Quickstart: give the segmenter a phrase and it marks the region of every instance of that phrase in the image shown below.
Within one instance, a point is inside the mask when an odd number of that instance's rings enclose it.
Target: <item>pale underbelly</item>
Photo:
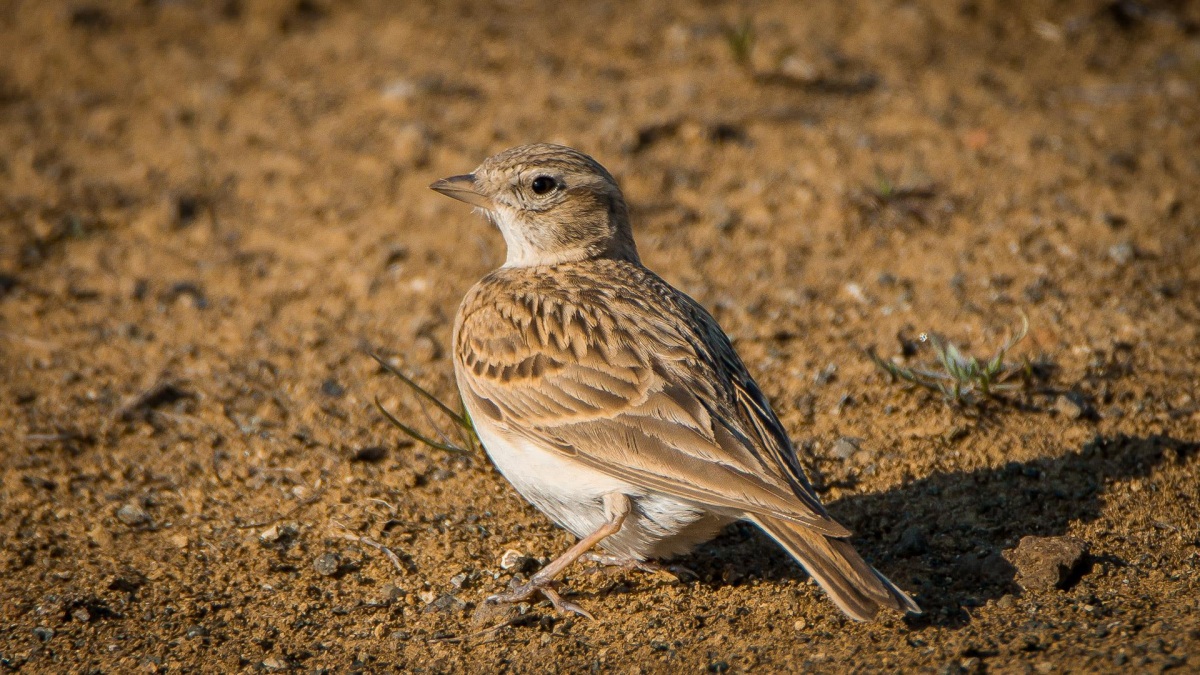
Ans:
[[[722,527],[736,519],[728,514],[715,512],[703,506],[644,489],[586,466],[552,449],[543,449],[524,439],[511,437],[477,421],[477,432],[495,466],[524,498],[561,526],[581,538],[595,531],[605,523],[604,495],[615,492],[628,496],[634,505],[619,532],[600,542],[599,546],[615,555],[640,560],[668,558],[686,553],[699,544],[711,539]]]

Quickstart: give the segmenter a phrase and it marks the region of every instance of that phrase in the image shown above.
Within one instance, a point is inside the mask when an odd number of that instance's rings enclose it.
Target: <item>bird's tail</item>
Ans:
[[[749,518],[789,552],[823,588],[843,612],[855,620],[866,621],[873,619],[882,606],[905,612],[921,613],[919,606],[906,594],[864,560],[848,541],[823,535],[802,525],[765,515],[751,514]]]

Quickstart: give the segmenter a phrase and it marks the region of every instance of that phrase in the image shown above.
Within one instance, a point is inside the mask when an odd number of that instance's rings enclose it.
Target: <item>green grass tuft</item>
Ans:
[[[1028,333],[1028,319],[1022,314],[1022,326],[995,353],[991,358],[983,361],[964,353],[954,344],[936,333],[921,334],[920,339],[932,346],[941,370],[904,367],[878,356],[872,347],[866,353],[879,368],[893,377],[941,393],[948,399],[958,404],[977,405],[986,400],[1001,400],[1001,393],[1027,389],[1033,377],[1032,365],[1027,359],[1014,363],[1005,362],[1005,357]]]

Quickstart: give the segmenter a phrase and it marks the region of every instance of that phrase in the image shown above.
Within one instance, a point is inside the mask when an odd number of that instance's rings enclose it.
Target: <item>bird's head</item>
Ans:
[[[609,258],[638,261],[625,201],[613,177],[594,159],[571,148],[550,144],[533,144],[510,149],[486,159],[474,172],[438,180],[430,186],[434,190],[477,207],[500,229],[507,246],[506,267],[549,265],[600,258]]]

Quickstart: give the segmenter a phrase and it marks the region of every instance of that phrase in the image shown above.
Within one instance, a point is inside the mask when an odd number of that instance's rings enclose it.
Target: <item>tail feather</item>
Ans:
[[[920,607],[906,594],[864,560],[849,542],[821,534],[799,524],[764,515],[755,514],[747,516],[788,551],[820,585],[844,613],[860,622],[872,620],[882,606],[904,612],[922,613]]]

